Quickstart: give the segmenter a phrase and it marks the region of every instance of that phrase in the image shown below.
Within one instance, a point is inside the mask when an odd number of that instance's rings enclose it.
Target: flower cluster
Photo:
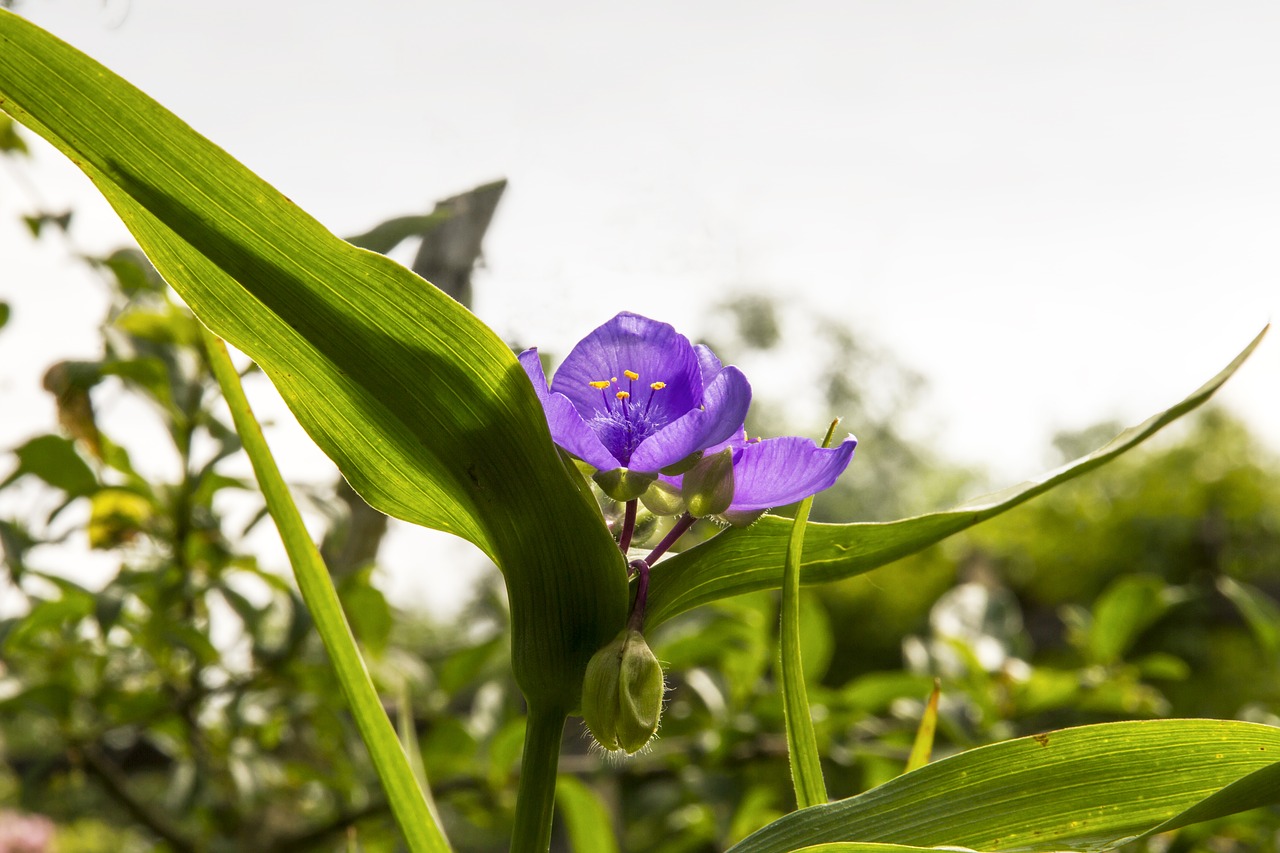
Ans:
[[[660,666],[642,636],[650,568],[699,517],[713,516],[733,524],[748,524],[769,508],[797,502],[831,486],[851,461],[857,440],[851,435],[832,449],[800,437],[749,439],[744,427],[752,388],[737,367],[723,365],[708,347],[693,345],[669,325],[631,313],[620,313],[575,345],[548,385],[536,348],[518,356],[543,407],[554,443],[594,469],[593,479],[608,496],[626,505],[618,546],[627,554],[635,527],[638,502],[655,514],[680,516],[659,544],[645,557],[627,563],[637,582],[630,619],[616,639],[595,653],[586,670],[580,711],[588,727],[603,748],[633,753],[644,747],[657,729],[665,687]]]
[[[830,487],[850,462],[857,441],[851,435],[835,448],[821,448],[809,439],[794,437],[747,440],[744,425],[752,388],[737,367],[723,365],[707,346],[693,345],[669,325],[630,313],[620,313],[575,345],[548,385],[535,347],[519,355],[543,406],[556,444],[594,468],[596,481],[609,496],[620,501],[642,500],[650,510],[660,514],[716,515],[735,523],[752,519],[769,508],[792,503]]]

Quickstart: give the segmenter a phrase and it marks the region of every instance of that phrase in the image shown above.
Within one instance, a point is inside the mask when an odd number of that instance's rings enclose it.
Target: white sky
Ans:
[[[343,235],[502,175],[511,182],[487,243],[488,270],[477,278],[477,313],[502,334],[564,353],[578,337],[620,309],[638,310],[696,334],[706,305],[741,291],[774,291],[852,325],[929,377],[929,420],[912,426],[957,460],[990,467],[1002,485],[1041,471],[1051,431],[1113,417],[1132,424],[1180,399],[1216,372],[1278,312],[1280,282],[1280,6],[1272,2],[1069,1],[653,2],[192,2],[188,0],[24,0],[19,11],[128,78]],[[15,226],[17,185],[0,169],[0,245],[11,280],[0,284],[16,315],[0,337],[0,444],[9,446],[53,421],[39,375],[53,358],[95,354],[98,291],[52,240],[35,247]],[[85,179],[57,155],[42,149],[36,178],[50,205],[73,204],[86,248],[109,249],[127,238]],[[1276,447],[1280,444],[1280,344],[1272,339],[1221,395]],[[803,370],[754,383],[801,381]]]

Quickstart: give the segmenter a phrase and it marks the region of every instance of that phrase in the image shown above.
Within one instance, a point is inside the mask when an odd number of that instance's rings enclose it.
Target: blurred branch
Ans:
[[[85,748],[80,754],[87,770],[101,782],[109,796],[123,808],[136,820],[166,842],[177,851],[196,851],[204,849],[190,838],[163,813],[152,808],[149,804],[130,793],[127,775],[94,745]]]
[[[344,832],[350,827],[368,818],[387,815],[391,812],[389,804],[385,799],[378,799],[359,808],[345,810],[336,815],[332,820],[294,835],[278,840],[263,848],[270,853],[290,853],[315,849],[316,845]]]

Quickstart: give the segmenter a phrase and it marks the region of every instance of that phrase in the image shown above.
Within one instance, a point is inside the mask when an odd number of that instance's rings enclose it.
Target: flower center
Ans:
[[[604,442],[625,466],[640,443],[663,427],[668,419],[660,406],[657,411],[651,411],[655,395],[667,387],[664,381],[649,382],[647,396],[642,385],[638,390],[636,384],[640,379],[639,374],[629,369],[622,372],[623,380],[615,376],[609,379],[588,382],[589,387],[601,390],[602,407],[596,411],[591,423]]]

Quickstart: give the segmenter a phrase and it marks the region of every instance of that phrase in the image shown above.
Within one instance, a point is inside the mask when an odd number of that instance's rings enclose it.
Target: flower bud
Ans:
[[[661,480],[657,480],[650,484],[645,493],[640,496],[640,501],[653,515],[666,516],[679,515],[686,510],[685,502],[679,489]]]
[[[666,467],[661,469],[661,473],[668,476],[677,476],[685,473],[700,461],[704,454],[704,450],[697,450],[675,463]]]
[[[632,755],[646,745],[657,729],[665,688],[661,666],[639,631],[630,628],[622,631],[615,639],[594,654],[587,666],[582,695],[582,716],[593,736],[605,748],[611,751],[620,750]]]
[[[734,499],[733,450],[726,447],[720,452],[704,457],[682,477],[682,493],[689,513],[698,518],[726,512]]]
[[[637,472],[624,468],[617,468],[612,470],[600,471],[593,475],[593,479],[610,498],[620,502],[626,502],[640,497],[655,479],[656,475]]]

